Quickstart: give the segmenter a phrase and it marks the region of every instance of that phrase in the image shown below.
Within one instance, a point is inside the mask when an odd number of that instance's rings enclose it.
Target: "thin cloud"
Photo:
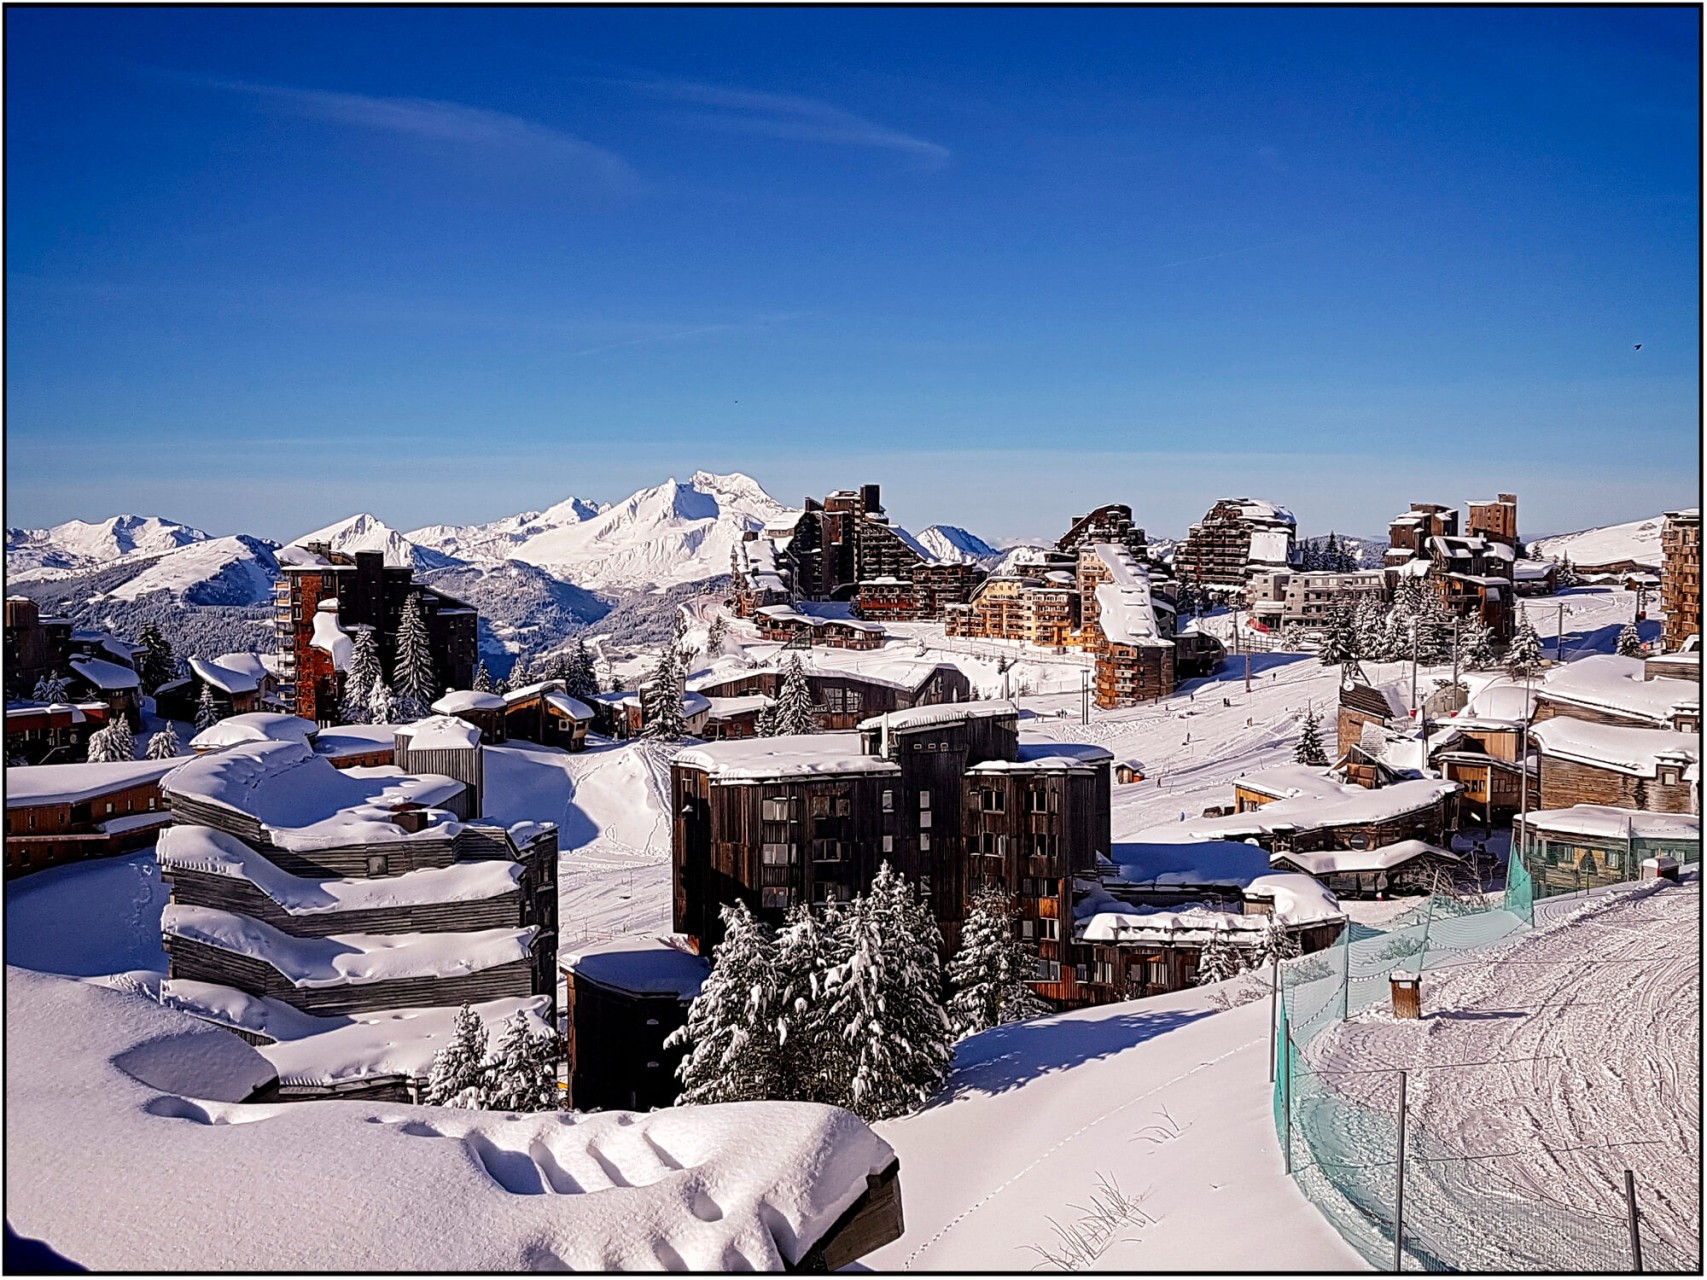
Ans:
[[[639,182],[633,168],[621,157],[556,128],[502,112],[446,101],[417,98],[394,98],[228,81],[207,81],[210,87],[246,95],[293,116],[459,148],[497,149],[572,168],[590,184],[613,193],[632,190]]]
[[[657,80],[626,80],[618,82],[633,90],[658,99],[680,102],[712,109],[677,117],[698,126],[792,140],[828,143],[900,152],[937,168],[953,155],[948,148],[875,122],[825,102],[802,96],[715,86],[685,81]]]

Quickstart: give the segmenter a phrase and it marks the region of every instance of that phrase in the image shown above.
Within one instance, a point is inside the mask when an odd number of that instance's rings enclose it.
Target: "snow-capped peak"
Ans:
[[[35,569],[77,569],[110,562],[132,554],[155,555],[209,539],[209,534],[187,525],[159,517],[122,514],[95,523],[75,519],[47,529],[7,529],[7,568],[14,573]]]
[[[928,550],[933,558],[939,561],[953,563],[982,563],[1002,558],[1002,552],[963,528],[944,525],[932,525],[917,535],[917,541]]]
[[[377,551],[382,553],[386,564],[395,566],[429,568],[441,567],[449,562],[449,557],[433,550],[421,547],[371,514],[360,513],[294,539],[292,545],[304,546],[310,543],[327,543],[331,550],[352,554],[359,551]]]

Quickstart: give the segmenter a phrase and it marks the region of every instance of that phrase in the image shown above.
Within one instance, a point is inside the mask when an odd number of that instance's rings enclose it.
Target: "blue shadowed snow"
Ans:
[[[167,960],[161,945],[160,919],[168,895],[159,873],[152,848],[122,857],[75,864],[35,873],[7,885],[5,909],[5,962],[40,971],[76,977],[92,977],[142,970],[165,973]]]

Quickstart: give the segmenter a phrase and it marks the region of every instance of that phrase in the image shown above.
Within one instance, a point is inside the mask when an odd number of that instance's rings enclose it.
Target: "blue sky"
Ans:
[[[400,526],[488,519],[579,495],[608,500],[695,468],[748,471],[783,499],[873,480],[903,523],[961,523],[990,538],[1051,534],[1091,503],[1124,500],[1154,533],[1180,532],[1221,494],[1252,493],[1291,505],[1305,530],[1377,532],[1413,499],[1454,502],[1515,489],[1527,534],[1635,518],[1695,500],[1699,454],[1699,25],[1695,9],[534,10],[13,8],[6,12],[7,523],[32,526],[130,511],[284,539],[360,509]]]

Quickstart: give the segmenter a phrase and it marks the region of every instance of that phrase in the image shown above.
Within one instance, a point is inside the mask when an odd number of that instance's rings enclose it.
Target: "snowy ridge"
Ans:
[[[1529,543],[1531,556],[1542,560],[1569,559],[1574,566],[1591,571],[1598,567],[1630,561],[1657,572],[1662,564],[1661,536],[1664,523],[1663,517],[1657,517],[1540,538]]]
[[[435,550],[418,545],[371,514],[361,513],[294,539],[291,545],[300,547],[312,543],[327,543],[331,550],[350,554],[377,551],[383,553],[385,564],[426,570],[447,567],[453,563],[453,558]]]
[[[963,528],[947,525],[931,525],[916,536],[916,541],[927,550],[932,559],[940,562],[989,564],[1003,559],[1004,553]]]
[[[195,542],[208,541],[209,535],[188,525],[154,516],[142,517],[126,514],[93,523],[75,519],[47,529],[6,529],[7,568],[10,574],[36,569],[77,569],[107,563],[132,554],[161,554]]]

